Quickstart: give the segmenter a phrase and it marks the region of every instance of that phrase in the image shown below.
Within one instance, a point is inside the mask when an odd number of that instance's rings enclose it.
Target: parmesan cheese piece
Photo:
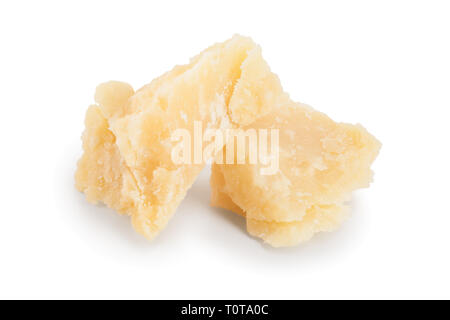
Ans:
[[[368,186],[372,175],[370,167],[380,148],[379,142],[360,126],[335,123],[326,116],[305,105],[294,103],[282,89],[278,77],[272,73],[262,57],[260,48],[248,38],[236,36],[225,42],[214,45],[192,59],[190,64],[176,67],[136,92],[127,83],[111,82],[98,85],[95,96],[96,104],[89,107],[86,116],[83,143],[84,154],[78,163],[76,186],[93,203],[102,202],[121,213],[129,215],[136,230],[149,239],[155,237],[166,225],[208,159],[203,153],[198,160],[194,141],[194,152],[192,162],[175,163],[171,155],[177,142],[173,140],[173,133],[182,128],[195,140],[198,123],[204,129],[279,130],[279,148],[276,171],[269,175],[262,174],[267,157],[260,157],[260,162],[255,164],[249,161],[248,149],[244,150],[244,165],[235,159],[233,164],[213,164],[211,180],[213,205],[229,209],[246,217],[248,232],[274,246],[289,246],[308,240],[317,232],[332,230],[344,220],[348,211],[345,202],[354,189]],[[224,147],[225,140],[215,146],[219,149]]]
[[[165,226],[208,159],[192,164],[175,164],[171,158],[171,152],[176,143],[171,138],[174,131],[181,128],[187,130],[194,137],[194,122],[201,122],[203,128],[220,129],[232,128],[251,123],[279,105],[283,96],[279,81],[262,58],[260,48],[249,38],[235,36],[228,41],[214,45],[192,59],[190,64],[176,67],[136,92],[127,84],[118,82],[108,82],[97,87],[95,98],[96,104],[90,107],[86,115],[86,127],[83,137],[84,153],[78,164],[76,175],[76,187],[85,194],[90,203],[102,202],[121,213],[131,216],[133,227],[150,240]],[[265,92],[264,96],[256,96],[254,92]]]
[[[292,246],[310,239],[316,232],[332,230],[344,220],[348,211],[345,203],[350,197],[350,193],[357,188],[367,187],[372,179],[371,165],[379,151],[380,143],[361,126],[337,123],[325,115],[305,105],[288,101],[243,129],[261,129],[266,128],[279,129],[279,169],[274,175],[262,175],[260,169],[265,165],[261,163],[250,164],[247,157],[245,164],[213,164],[211,178],[212,194],[211,205],[231,210],[246,217],[248,230],[250,234],[263,239],[273,247]]]

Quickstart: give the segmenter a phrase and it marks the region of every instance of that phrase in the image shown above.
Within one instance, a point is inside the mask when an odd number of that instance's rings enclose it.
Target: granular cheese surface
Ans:
[[[344,220],[348,212],[346,201],[350,199],[350,193],[357,188],[367,187],[372,179],[371,165],[379,151],[380,143],[361,126],[333,122],[329,117],[305,105],[288,101],[243,129],[271,128],[279,130],[279,169],[274,175],[261,175],[262,164],[249,164],[249,160],[242,164],[231,165],[225,164],[213,164],[211,180],[212,194],[211,205],[231,210],[247,217],[247,229],[250,234],[263,239],[272,246],[292,246],[310,239],[316,232],[333,230]]]
[[[346,204],[353,190],[368,186],[372,177],[370,167],[380,149],[380,143],[361,126],[334,122],[325,115],[305,105],[293,102],[283,90],[279,80],[261,56],[261,50],[250,38],[235,36],[229,40],[212,46],[193,58],[189,64],[176,67],[135,92],[131,86],[125,83],[112,81],[98,85],[95,95],[95,103],[87,110],[83,138],[83,156],[79,161],[75,178],[77,187],[93,203],[101,202],[121,213],[130,216],[135,229],[149,239],[155,237],[166,225],[207,161],[218,157],[214,153],[198,162],[179,163],[173,162],[172,153],[176,144],[172,138],[175,131],[182,129],[192,137],[196,136],[196,124],[205,129],[278,130],[277,169],[271,174],[262,174],[265,164],[249,162],[249,149],[244,150],[244,163],[235,160],[232,164],[213,163],[211,179],[212,205],[225,208],[245,216],[248,232],[273,246],[291,246],[308,240],[317,232],[334,230],[346,217],[349,209]],[[227,138],[216,149],[227,152]]]
[[[85,194],[88,200],[93,203],[102,202],[121,213],[131,216],[133,225],[138,232],[151,239],[165,226],[208,159],[192,164],[175,164],[170,157],[175,143],[170,139],[176,129],[184,128],[194,135],[194,122],[200,122],[203,128],[224,129],[247,124],[267,113],[279,104],[276,100],[282,95],[278,78],[271,72],[262,57],[260,48],[248,37],[235,36],[228,41],[214,45],[192,59],[190,64],[176,67],[136,92],[127,84],[119,82],[110,82],[98,85],[95,96],[96,104],[89,107],[86,116],[83,143],[84,154],[79,161],[76,176],[76,187]],[[254,90],[267,92],[266,96],[254,101]]]

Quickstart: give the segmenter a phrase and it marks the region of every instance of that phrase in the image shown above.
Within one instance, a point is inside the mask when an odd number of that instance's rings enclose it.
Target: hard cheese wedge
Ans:
[[[186,129],[194,136],[194,121],[200,121],[203,128],[220,129],[232,128],[251,123],[279,105],[283,96],[279,81],[262,58],[260,48],[248,38],[236,36],[226,42],[214,45],[191,60],[190,64],[176,67],[134,93],[129,85],[118,82],[110,82],[98,86],[95,97],[96,103],[90,107],[86,116],[86,129],[83,135],[83,145],[84,153],[78,164],[76,175],[76,187],[86,194],[88,200],[95,203],[102,202],[121,213],[131,216],[133,225],[138,232],[151,239],[165,226],[208,159],[202,159],[202,163],[186,164],[175,164],[170,157],[175,143],[171,138],[174,131],[181,128]],[[264,93],[258,96],[254,92]]]
[[[279,167],[274,175],[263,175],[260,170],[265,164],[249,164],[248,155],[245,164],[213,164],[211,180],[212,192],[212,205],[224,208],[246,216],[249,233],[264,240],[273,246],[291,246],[310,239],[316,232],[333,230],[347,217],[348,208],[345,204],[353,190],[368,186],[372,177],[370,166],[378,153],[381,144],[361,126],[337,123],[333,121],[325,115],[305,105],[287,101],[283,104],[243,129],[279,129]]]

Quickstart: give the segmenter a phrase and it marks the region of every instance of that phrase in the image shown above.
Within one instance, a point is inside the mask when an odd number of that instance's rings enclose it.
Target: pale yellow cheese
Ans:
[[[271,72],[262,57],[260,48],[249,38],[235,36],[226,42],[214,45],[191,60],[190,64],[176,67],[134,93],[129,85],[118,82],[104,83],[98,87],[95,96],[96,104],[90,107],[86,116],[86,129],[83,135],[83,155],[79,162],[76,174],[76,187],[86,194],[88,200],[95,203],[102,202],[121,213],[131,216],[133,225],[138,232],[151,239],[165,226],[208,159],[196,164],[175,164],[170,157],[175,144],[171,137],[176,129],[186,129],[194,136],[194,121],[200,121],[203,128],[224,129],[251,123],[279,105],[284,98],[278,78]]]
[[[291,246],[307,240],[316,232],[332,230],[343,221],[348,210],[344,204],[353,190],[368,186],[372,178],[370,167],[380,148],[380,143],[361,126],[337,123],[321,113],[314,110],[308,106],[288,101],[242,129],[258,129],[267,128],[279,130],[279,170],[273,175],[262,175],[260,170],[265,164],[249,164],[248,155],[245,164],[221,165],[213,164],[211,181],[212,191],[212,205],[225,208],[246,216],[248,232],[261,238],[273,246]]]
[[[129,215],[136,230],[150,239],[157,235],[165,226],[208,159],[178,164],[173,161],[172,154],[176,143],[172,138],[175,131],[183,128],[195,139],[195,123],[200,123],[203,129],[279,129],[279,167],[273,175],[262,175],[260,169],[267,164],[236,164],[213,164],[211,181],[213,205],[225,208],[246,216],[248,232],[274,246],[290,246],[310,239],[316,232],[332,230],[344,220],[348,211],[345,202],[356,188],[368,186],[372,175],[370,167],[380,148],[379,142],[360,126],[335,123],[326,116],[304,105],[292,102],[283,91],[277,76],[272,73],[262,57],[260,48],[248,38],[236,36],[226,42],[214,45],[192,59],[190,64],[176,67],[136,92],[127,84],[119,82],[108,82],[97,87],[94,104],[87,110],[83,143],[84,153],[78,164],[76,175],[76,185],[92,203],[102,202],[121,213]]]

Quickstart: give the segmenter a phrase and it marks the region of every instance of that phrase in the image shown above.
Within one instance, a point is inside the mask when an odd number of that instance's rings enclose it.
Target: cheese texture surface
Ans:
[[[175,143],[171,138],[174,131],[181,128],[194,135],[194,122],[200,122],[203,128],[222,129],[237,127],[250,124],[256,119],[268,113],[280,104],[278,100],[283,96],[278,78],[272,73],[262,57],[260,48],[249,38],[235,36],[228,41],[214,45],[192,59],[190,64],[176,67],[136,92],[127,83],[111,82],[98,85],[95,96],[95,104],[89,107],[86,116],[83,143],[84,154],[79,161],[75,179],[77,188],[84,193],[89,201],[94,203],[101,202],[123,214],[131,216],[133,227],[150,240],[163,229],[208,159],[203,159],[200,163],[176,164],[170,159]],[[258,96],[254,93],[264,93]]]
[[[95,95],[95,103],[88,108],[82,140],[84,153],[79,161],[75,177],[77,188],[85,194],[88,201],[95,203],[101,202],[123,214],[129,215],[135,229],[149,239],[154,238],[167,224],[207,161],[214,159],[211,178],[212,195],[211,202],[213,206],[225,208],[245,216],[248,232],[273,246],[292,246],[308,240],[317,232],[332,231],[348,216],[348,201],[353,190],[368,186],[372,177],[371,167],[381,144],[361,126],[334,122],[325,115],[305,105],[293,102],[283,90],[279,80],[262,57],[260,48],[250,38],[235,36],[229,40],[212,46],[195,57],[186,65],[178,66],[136,91],[126,83],[111,81],[98,86]],[[275,154],[266,154],[256,163],[252,162],[250,148],[238,144],[230,164],[228,156],[230,136],[215,141],[215,147],[209,155],[196,149],[198,126],[205,130],[221,131],[234,130],[259,132],[266,130],[277,130],[277,139],[269,143],[267,147],[276,151],[275,171],[262,174]],[[179,130],[189,137],[189,161],[174,162],[173,153],[179,143],[172,138]],[[226,155],[226,161],[218,161],[220,155]]]
[[[279,133],[279,168],[274,175],[262,175],[260,170],[263,164],[249,164],[249,160],[242,164],[213,164],[211,180],[212,194],[211,205],[231,210],[246,217],[248,232],[252,235],[263,239],[272,246],[292,246],[310,239],[316,232],[333,230],[344,220],[348,212],[346,201],[350,199],[350,193],[357,188],[367,187],[372,179],[372,172],[370,166],[378,153],[381,144],[361,126],[337,123],[325,115],[305,105],[286,100],[283,104],[243,129],[259,129],[264,128],[277,129]]]

